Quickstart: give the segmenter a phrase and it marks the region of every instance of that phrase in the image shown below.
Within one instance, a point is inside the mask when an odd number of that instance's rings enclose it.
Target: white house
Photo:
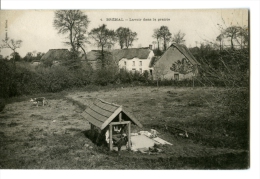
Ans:
[[[150,67],[150,63],[154,55],[153,51],[149,48],[148,47],[146,48],[137,48],[123,49],[113,50],[112,53],[116,61],[118,61],[119,68],[124,69],[125,69],[128,71],[143,73],[145,71],[146,71],[150,73],[152,72],[150,71],[154,69]]]

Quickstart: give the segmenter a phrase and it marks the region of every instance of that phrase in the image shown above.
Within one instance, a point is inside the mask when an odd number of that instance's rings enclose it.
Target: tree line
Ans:
[[[16,62],[22,61],[27,62],[38,61],[45,53],[33,51],[28,53],[22,59],[17,51],[22,45],[22,41],[13,39],[7,37],[2,41],[1,48],[10,48],[12,51],[12,58],[8,61],[0,55],[1,69],[1,75],[0,84],[2,97],[6,97],[41,92],[55,92],[74,87],[82,87],[91,84],[103,85],[119,83],[130,83],[134,82],[149,83],[154,83],[148,78],[148,74],[134,74],[130,72],[120,71],[114,66],[109,63],[109,53],[105,50],[118,43],[121,49],[131,47],[137,39],[137,33],[126,27],[120,27],[114,31],[110,29],[104,24],[96,28],[91,29],[89,33],[87,29],[90,22],[87,16],[81,10],[57,10],[52,24],[58,33],[66,35],[66,44],[70,46],[70,56],[59,66],[54,67],[44,64],[32,69],[21,62],[16,69]],[[213,78],[216,79],[225,73],[224,79],[230,79],[232,76],[237,76],[236,83],[243,82],[248,79],[246,73],[248,73],[249,68],[248,33],[248,28],[233,26],[231,27],[221,28],[221,34],[215,39],[222,39],[220,44],[213,42],[201,43],[199,47],[190,48],[190,51],[203,66],[201,73],[202,77],[204,74],[211,75],[211,83],[209,80],[207,84],[212,85]],[[173,35],[167,26],[162,26],[154,31],[153,36],[156,40],[154,44],[157,44],[158,49],[161,42],[163,43],[163,49],[166,50],[168,42],[173,42],[181,44],[185,43],[185,34],[180,31]],[[85,46],[92,40],[96,46],[100,48],[100,56],[102,69],[94,71],[88,63],[84,64],[81,63],[78,54],[81,49],[86,57]],[[231,47],[229,52],[224,48],[224,40],[230,40]],[[231,52],[235,50],[234,43],[239,43],[241,46],[241,51]],[[205,77],[204,84],[206,83],[208,76]],[[233,75],[229,71],[234,71]],[[169,84],[176,83],[170,81]]]

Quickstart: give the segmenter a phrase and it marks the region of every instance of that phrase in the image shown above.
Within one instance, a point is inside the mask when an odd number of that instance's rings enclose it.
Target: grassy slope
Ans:
[[[0,168],[38,168],[79,169],[83,168],[92,169],[174,169],[178,168],[185,169],[189,168],[210,169],[227,169],[248,168],[249,164],[248,148],[249,134],[248,126],[249,122],[249,118],[240,118],[227,115],[225,106],[213,96],[222,95],[225,93],[225,89],[207,88],[179,88],[165,87],[157,89],[151,87],[139,88],[120,88],[100,90],[96,92],[80,91],[69,93],[66,98],[64,94],[45,94],[49,100],[49,105],[45,107],[41,107],[37,108],[31,105],[24,96],[19,102],[14,102],[7,105],[5,109],[0,115]],[[85,132],[89,127],[88,123],[80,116],[81,108],[93,97],[97,97],[105,100],[123,105],[126,110],[134,114],[144,124],[144,130],[156,129],[161,133],[160,137],[172,143],[174,146],[163,146],[164,153],[159,155],[152,155],[127,152],[122,152],[120,156],[114,152],[108,152],[106,148],[96,146],[85,136]],[[194,134],[186,138],[179,137],[174,131],[165,129],[164,124],[187,130]]]

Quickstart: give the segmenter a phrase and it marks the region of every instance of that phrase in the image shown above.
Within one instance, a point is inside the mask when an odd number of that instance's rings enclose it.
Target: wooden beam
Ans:
[[[112,125],[109,125],[109,148],[111,152],[113,150],[112,137]]]
[[[119,117],[119,122],[123,121],[122,120],[122,112],[120,112]]]
[[[131,151],[131,123],[129,123],[128,126],[128,146]]]
[[[130,124],[132,122],[130,121],[124,121],[120,122],[111,122],[110,125],[115,125],[126,124]]]
[[[112,120],[122,111],[122,107],[118,107],[120,108],[116,109],[114,113],[102,124],[101,129],[102,130],[108,125],[109,125]]]

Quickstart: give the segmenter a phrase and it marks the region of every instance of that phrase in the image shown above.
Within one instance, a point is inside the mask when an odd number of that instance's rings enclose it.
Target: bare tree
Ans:
[[[92,29],[90,33],[89,34],[90,37],[94,40],[97,45],[97,46],[101,48],[101,55],[102,67],[105,67],[105,61],[104,52],[104,48],[108,47],[114,44],[116,40],[116,35],[114,31],[115,30],[111,30],[107,29],[106,25],[104,24],[96,28]]]
[[[17,51],[16,53],[16,49],[20,48],[22,44],[22,40],[17,40],[11,39],[7,37],[3,40],[2,39],[2,44],[0,45],[0,49],[4,48],[8,48],[12,50],[13,51],[12,55],[13,53],[13,64],[15,67],[15,62]]]
[[[237,38],[239,36],[239,32],[240,33],[242,28],[238,26],[233,26],[226,28],[224,32],[223,31],[223,35],[227,38],[230,38],[231,44],[231,49],[234,49],[234,45],[233,40]]]
[[[83,13],[82,11],[78,10],[57,10],[56,12],[55,10],[55,15],[53,24],[60,34],[65,34],[69,33],[68,37],[69,41],[65,43],[71,46],[72,52],[78,52],[78,48],[80,47],[82,50],[86,39],[85,35],[87,31],[86,30],[90,21],[88,20],[88,16]]]
[[[179,29],[178,33],[174,34],[173,40],[172,41],[178,44],[183,44],[185,42],[184,38],[186,34],[181,32]]]

